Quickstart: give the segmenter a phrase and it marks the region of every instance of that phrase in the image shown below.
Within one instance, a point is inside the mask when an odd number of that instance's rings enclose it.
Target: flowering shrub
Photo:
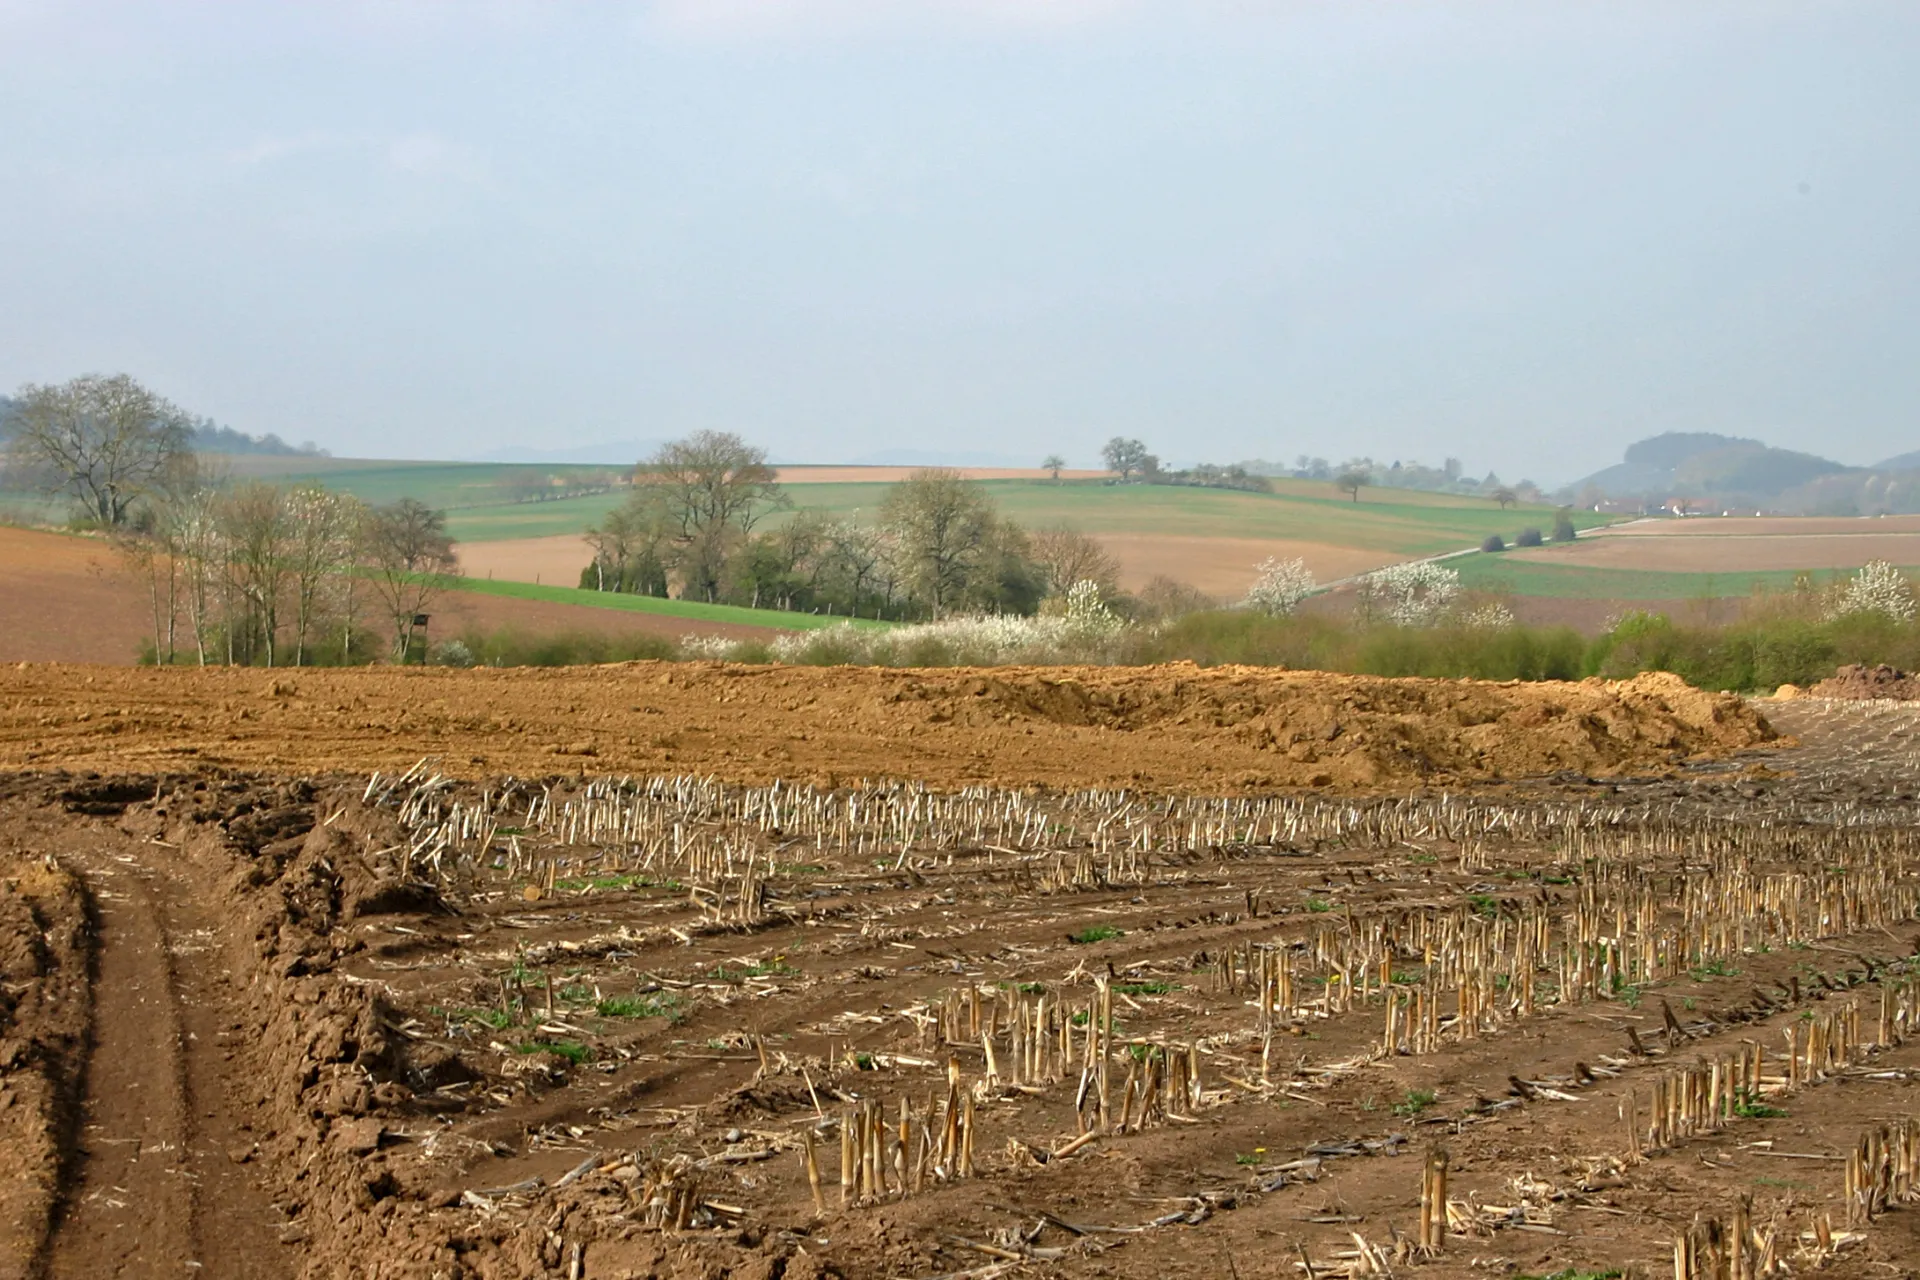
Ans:
[[[1916,603],[1912,586],[1903,573],[1888,561],[1875,559],[1862,567],[1839,596],[1831,611],[1831,616],[1865,613],[1880,613],[1897,622],[1912,622],[1916,616]]]
[[[679,643],[684,654],[689,658],[719,660],[725,660],[732,657],[737,647],[737,641],[721,635],[688,635],[681,638]]]
[[[1101,596],[1099,584],[1093,580],[1083,579],[1073,584],[1066,596],[1065,619],[1069,632],[1076,636],[1087,639],[1109,638],[1124,628],[1125,622],[1107,606]]]
[[[1500,601],[1484,603],[1463,613],[1460,621],[1469,628],[1494,630],[1508,628],[1514,625],[1516,620],[1510,608]]]
[[[436,665],[455,667],[470,667],[475,665],[475,657],[467,644],[457,638],[434,645],[429,654],[429,661]]]
[[[1272,616],[1290,615],[1317,587],[1315,577],[1302,558],[1285,559],[1267,558],[1256,567],[1258,575],[1243,602],[1247,608]]]
[[[1388,620],[1403,626],[1427,626],[1440,617],[1461,589],[1458,571],[1431,561],[1416,561],[1389,566],[1364,576],[1360,581],[1363,600],[1384,613]]]

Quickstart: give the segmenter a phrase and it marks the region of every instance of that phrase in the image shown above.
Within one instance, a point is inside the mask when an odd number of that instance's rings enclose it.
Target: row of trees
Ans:
[[[364,660],[386,650],[402,660],[415,648],[418,618],[457,567],[443,515],[410,498],[378,509],[316,485],[235,484],[205,467],[192,447],[208,426],[126,375],[87,375],[56,386],[28,385],[8,405],[1,444],[10,478],[68,494],[108,536],[146,582],[152,610],[154,660],[276,665]]]
[[[1032,532],[1000,514],[987,491],[948,469],[921,469],[891,488],[871,521],[800,509],[772,528],[762,528],[770,514],[793,507],[763,452],[730,433],[702,432],[664,446],[636,469],[631,494],[586,534],[595,554],[580,578],[583,587],[749,605],[874,617],[941,617],[959,613],[1032,613],[1082,580],[1096,581],[1109,593],[1117,589],[1117,564],[1094,540],[1065,527]]]
[[[416,651],[419,619],[458,568],[442,514],[411,498],[378,508],[316,485],[224,484],[199,476],[188,484],[155,489],[112,537],[148,586],[153,619],[153,660],[276,666],[367,661],[384,652],[402,662]]]

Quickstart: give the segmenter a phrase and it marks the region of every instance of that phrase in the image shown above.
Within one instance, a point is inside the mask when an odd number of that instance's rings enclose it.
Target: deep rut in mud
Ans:
[[[103,833],[66,856],[84,877],[94,901],[97,926],[92,1047],[86,1070],[75,1178],[50,1244],[46,1274],[53,1280],[114,1276],[179,1275],[184,1264],[203,1275],[263,1280],[288,1274],[267,1197],[243,1168],[252,1144],[236,1095],[226,991],[232,980],[221,959],[217,936],[178,870],[146,858],[139,844]]]

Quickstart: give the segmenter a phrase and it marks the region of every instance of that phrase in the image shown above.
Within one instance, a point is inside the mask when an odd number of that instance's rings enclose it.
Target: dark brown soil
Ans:
[[[1362,1240],[1402,1275],[1550,1275],[1569,1268],[1665,1275],[1675,1232],[1749,1201],[1790,1258],[1824,1214],[1843,1238],[1823,1275],[1898,1275],[1920,1245],[1920,1208],[1898,1208],[1847,1236],[1841,1157],[1865,1128],[1910,1114],[1920,1043],[1907,1032],[1721,1128],[1644,1154],[1624,1141],[1621,1111],[1668,1071],[1755,1041],[1778,1073],[1785,1032],[1855,1003],[1871,1040],[1883,997],[1909,982],[1920,862],[1920,709],[1806,700],[1768,708],[1793,739],[1654,777],[1358,798],[1263,795],[1229,802],[1116,793],[747,790],[688,775],[634,787],[574,777],[468,784],[413,777],[289,779],[221,772],[17,775],[0,784],[0,992],[0,1091],[1,1163],[0,1274],[468,1277],[1156,1276],[1346,1275]],[[1316,950],[1442,918],[1512,935],[1531,919],[1567,929],[1588,897],[1638,883],[1668,923],[1742,899],[1744,877],[1778,886],[1743,934],[1652,978],[1522,1013],[1503,987],[1496,1018],[1425,1050],[1382,1052],[1383,1000],[1335,1001],[1364,971],[1332,981]],[[1110,1087],[1167,1047],[1200,1063],[1199,1096],[1067,1147],[1097,1114],[1077,1070],[1016,1068],[1009,1010],[1083,1010],[1110,983],[1118,1041]],[[842,1208],[838,1127],[853,1105],[877,1099],[890,1122],[946,1098],[950,1068],[974,1101],[974,1174]],[[1444,1146],[1459,1220],[1433,1259],[1411,1254],[1422,1154]],[[1256,993],[1227,975],[1272,948],[1300,975],[1293,1005],[1263,1039]],[[1840,913],[1787,942],[1769,924],[1798,894]],[[1426,991],[1433,959],[1413,947],[1388,959],[1397,990]],[[817,1140],[824,1206],[815,1208],[802,1152]],[[657,1221],[678,1188],[690,1192],[681,1229]]]
[[[1857,700],[1889,699],[1894,700],[1920,700],[1920,678],[1886,664],[1851,664],[1840,667],[1835,675],[1817,683],[1806,692],[1815,697]]]

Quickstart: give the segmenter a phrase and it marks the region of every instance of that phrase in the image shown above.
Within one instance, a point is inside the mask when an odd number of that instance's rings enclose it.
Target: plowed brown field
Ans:
[[[290,780],[213,771],[144,778],[0,777],[0,1277],[175,1275],[559,1280],[1070,1277],[1667,1275],[1677,1238],[1746,1249],[1747,1274],[1898,1275],[1920,1242],[1902,1181],[1849,1208],[1847,1153],[1898,1151],[1920,1065],[1913,928],[1920,887],[1914,708],[1805,699],[1772,707],[1797,740],[1675,777],[1446,795],[1171,798],[1143,790],[1066,793],[729,786],[693,777],[468,785],[413,778]],[[1448,1177],[1422,1244],[1422,1169],[1443,1160]],[[59,736],[63,758],[92,758],[88,744]]]
[[[134,664],[153,633],[153,613],[146,584],[105,542],[97,538],[0,525],[0,661]],[[433,603],[431,633],[436,640],[455,637],[472,628],[483,633],[505,630],[528,636],[580,633],[609,636],[648,634],[677,639],[692,634],[763,638],[775,633],[767,629],[557,603],[490,596],[471,592],[448,592]],[[568,580],[579,571],[575,563]]]
[[[1669,675],[1618,683],[1538,684],[1379,679],[1253,668],[1014,668],[940,671],[642,663],[548,670],[357,669],[288,671],[118,669],[28,665],[0,669],[0,765],[148,771],[214,765],[308,771],[403,767],[431,754],[446,772],[472,777],[499,771],[692,772],[737,780],[911,778],[935,785],[1139,786],[1165,791],[1242,791],[1280,786],[1354,786],[1656,770],[1697,752],[1724,751],[1765,741],[1771,731],[1738,697],[1698,693]]]
[[[1237,669],[878,671],[637,664],[574,671],[185,671],[6,665],[1,676],[0,821],[0,1280],[121,1274],[445,1280],[850,1280],[1667,1275],[1676,1249],[1742,1250],[1741,1274],[1899,1275],[1920,1248],[1920,1208],[1905,1169],[1920,1051],[1920,708],[1806,698],[1758,706],[1664,678],[1554,686],[1372,680]]]

